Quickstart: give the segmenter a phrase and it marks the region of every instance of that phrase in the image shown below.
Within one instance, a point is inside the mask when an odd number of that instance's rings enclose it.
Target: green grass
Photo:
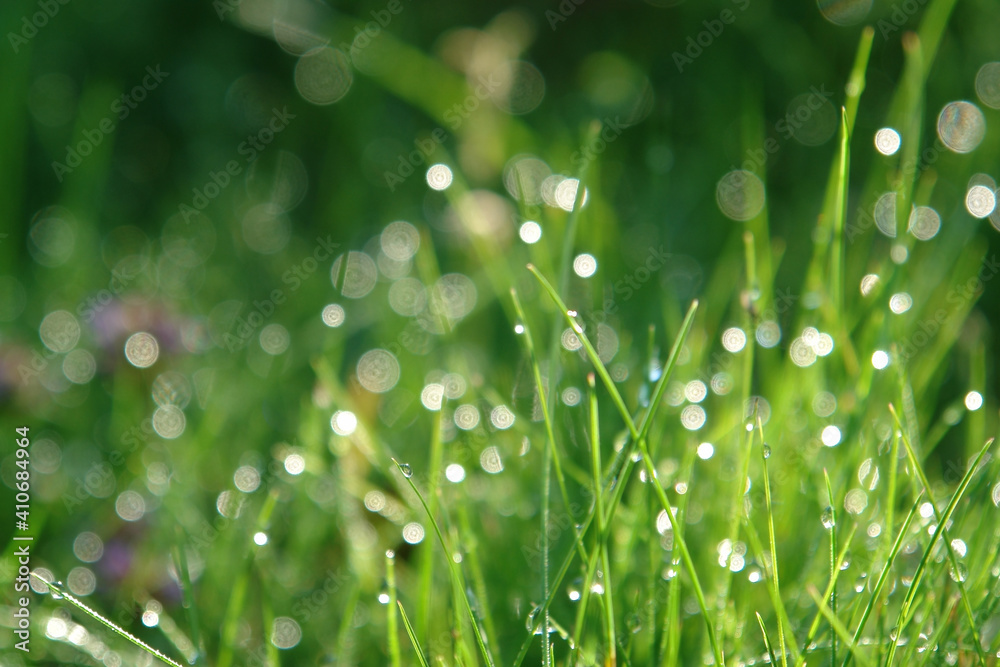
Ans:
[[[767,193],[759,212],[741,223],[722,217],[714,190],[730,156],[761,149],[786,108],[754,81],[716,89],[721,106],[700,117],[669,116],[700,96],[691,74],[667,87],[654,67],[602,56],[581,66],[580,81],[549,75],[547,106],[584,94],[597,101],[616,93],[586,78],[607,67],[623,87],[628,72],[648,72],[660,92],[655,113],[583,163],[569,156],[599,139],[609,112],[600,107],[514,116],[484,104],[426,159],[451,165],[455,180],[443,193],[427,189],[420,166],[392,197],[364,180],[369,158],[393,142],[362,141],[354,174],[331,155],[355,137],[309,133],[328,124],[373,136],[399,119],[411,144],[448,120],[452,105],[475,98],[475,84],[451,71],[444,46],[421,44],[401,17],[365,55],[370,71],[356,70],[353,95],[364,109],[382,109],[383,96],[420,113],[418,122],[392,108],[370,124],[365,113],[311,108],[276,141],[307,154],[313,188],[281,251],[255,254],[247,246],[243,215],[265,188],[250,178],[211,203],[215,252],[208,264],[173,265],[170,234],[136,234],[104,203],[120,186],[113,140],[128,141],[129,119],[52,199],[79,218],[73,262],[26,264],[24,316],[2,332],[14,368],[40,349],[38,323],[54,309],[71,311],[109,281],[85,256],[147,262],[116,304],[133,330],[161,330],[161,359],[147,370],[124,363],[122,333],[107,345],[86,321],[79,348],[92,351],[100,370],[89,384],[59,386],[61,355],[38,377],[12,387],[0,423],[32,427],[32,645],[36,664],[96,664],[110,649],[126,664],[252,665],[679,666],[698,665],[993,665],[1000,659],[1000,469],[993,439],[999,427],[992,338],[996,286],[989,265],[995,229],[965,212],[964,193],[972,175],[997,167],[1000,115],[986,107],[987,137],[969,156],[943,153],[919,170],[944,102],[974,96],[960,36],[974,23],[995,25],[952,0],[931,0],[904,30],[884,37],[878,22],[840,32],[835,66],[779,64],[789,80],[835,81],[829,138],[811,153],[790,139],[756,173]],[[718,61],[748,58],[741,43],[802,42],[794,20],[772,23],[755,4],[691,67],[719,83]],[[332,256],[292,291],[282,277],[314,253],[313,226],[352,252],[384,255],[370,293],[355,299],[342,286],[362,273],[363,258],[331,277]],[[166,370],[178,373],[187,424],[180,438],[164,438],[143,427],[161,399]],[[508,162],[528,152],[580,182],[557,206],[538,203],[532,173]],[[236,315],[280,288],[286,297],[239,352],[218,343]],[[678,165],[654,179],[648,149],[677,121],[690,122],[700,153],[673,142]],[[74,136],[104,113],[114,78],[96,77],[83,86],[67,132]],[[393,264],[376,230],[401,218],[413,222],[413,258]],[[889,239],[862,219],[885,192],[896,193],[896,238]],[[913,206],[934,206],[943,221],[937,236],[923,242],[904,231]],[[26,116],[0,108],[1,143],[17,151]],[[883,125],[899,129],[904,144],[893,157],[875,154],[871,135]],[[2,63],[11,85],[26,90],[38,74],[29,57]],[[293,344],[277,354],[265,353],[258,336],[264,324],[282,324]],[[63,149],[60,134],[39,124],[30,138],[46,161]],[[358,359],[373,349],[388,350],[397,362],[359,379]],[[175,213],[177,196],[154,191],[146,205],[165,221]],[[201,183],[216,162],[192,155],[182,183]],[[322,27],[340,42],[361,19],[339,14]],[[505,14],[490,34],[523,36],[526,23]],[[85,555],[76,540],[87,530],[101,537],[104,555]],[[345,307],[341,326],[324,327],[319,313],[330,302]],[[125,491],[145,499],[143,519],[126,521]],[[597,273],[581,278],[572,263],[584,251],[597,257]],[[517,228],[529,219],[545,230],[537,243],[521,243]],[[3,665],[23,665],[8,632],[0,642]],[[399,305],[399,290],[420,283],[413,312]],[[284,169],[276,151],[261,155],[260,173]],[[696,28],[705,17],[689,3],[676,11]],[[0,198],[3,211],[29,206],[7,191]],[[646,262],[663,245],[671,257],[655,271]],[[895,314],[888,300],[905,292],[912,305]],[[267,196],[280,197],[295,184],[275,180]],[[0,469],[6,484],[17,470],[12,454]],[[17,572],[6,566],[0,584],[13,591]],[[206,239],[187,235],[184,250],[201,250]],[[253,470],[260,482],[248,487],[237,471]],[[0,237],[0,257],[21,262]],[[10,541],[3,562],[14,563],[18,542]],[[780,327],[781,342],[765,340],[771,325]],[[18,241],[38,251],[26,227]],[[46,598],[40,577],[57,579]],[[160,608],[152,628],[139,619]],[[21,172],[0,167],[16,186]],[[569,39],[570,23],[551,38]]]

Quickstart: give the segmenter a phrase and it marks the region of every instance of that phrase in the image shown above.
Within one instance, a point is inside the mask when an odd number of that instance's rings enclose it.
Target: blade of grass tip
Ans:
[[[853,130],[862,93],[866,86],[866,72],[873,44],[874,30],[873,26],[865,26],[862,31],[855,58],[846,89],[845,109],[848,128]]]
[[[624,421],[634,441],[638,443],[638,448],[650,479],[657,480],[654,466],[644,439],[639,437],[639,433],[621,396],[596,350],[575,318],[575,311],[569,311],[558,294],[551,285],[537,270],[534,266],[529,264],[528,268],[539,281],[558,307],[581,342],[597,373],[601,378]],[[679,525],[661,484],[657,482],[651,484],[668,517],[675,534],[675,542],[692,582],[693,588],[702,614],[706,623],[708,635],[717,665],[725,665],[721,650],[707,605],[702,587],[690,553],[680,533]]]
[[[863,612],[857,628],[850,643],[850,650],[845,657],[841,667],[848,667],[854,651],[857,646],[868,619],[880,596],[896,557],[900,550],[904,539],[908,533],[912,521],[916,515],[920,502],[923,497],[921,493],[917,498],[906,518],[894,542],[867,604]]]
[[[845,643],[849,643],[851,639],[849,632],[832,610],[828,607],[824,598],[820,596],[814,585],[808,584],[806,590],[830,625],[836,635],[840,636]],[[872,667],[871,663],[868,659],[855,652],[855,660],[863,667]]]
[[[484,642],[477,618],[474,613],[457,566],[452,557],[453,552],[448,545],[436,519],[430,512],[426,501],[412,480],[412,470],[406,465],[393,458],[392,461],[405,479],[423,507],[443,549],[452,579],[452,585],[456,592],[456,596],[461,598],[463,602],[468,615],[482,656],[489,667],[494,667],[495,663]]]
[[[595,377],[593,373],[589,373],[587,378],[589,398],[592,464],[595,486],[596,513],[599,535],[606,536],[601,477],[602,469],[600,447],[599,419]],[[607,540],[603,539],[599,546],[604,572],[604,603],[602,607],[604,612],[608,646],[607,664],[613,667],[617,664],[615,626],[612,592],[611,562],[608,555]]]
[[[824,478],[828,494],[829,506],[830,554],[831,582],[835,579],[838,573],[836,562],[836,505],[829,476],[825,467],[824,469]],[[830,592],[830,610],[835,618],[837,613],[836,598],[836,592],[834,587]],[[835,667],[836,663],[836,634],[831,639],[831,667]]]
[[[675,368],[682,348],[692,327],[698,304],[698,300],[694,300],[689,309],[654,392],[654,400],[643,418],[640,434],[643,439],[648,431],[659,406],[662,396]],[[633,464],[632,455],[637,446],[637,440],[633,440],[628,449],[619,458],[621,466],[617,473],[611,475],[613,492],[612,500],[607,510],[607,516],[614,516],[617,507],[623,496]],[[555,580],[554,589],[543,603],[541,609],[547,609],[553,601],[560,583],[568,571],[574,557],[574,552],[570,552],[565,558]],[[512,666],[520,667],[533,641],[535,628],[531,627]],[[595,509],[593,506],[584,521],[580,530],[581,536],[585,536],[594,519]]]
[[[591,596],[591,592],[598,564],[606,562],[603,556],[606,550],[601,547],[606,544],[609,534],[603,500],[603,484],[601,480],[600,454],[599,443],[595,442],[595,434],[600,430],[595,427],[597,404],[593,373],[588,373],[588,403],[592,470],[595,492],[594,516],[597,522],[597,538],[588,558],[583,560],[586,564],[585,574],[578,601],[570,652],[568,658],[567,664],[574,664],[575,655],[582,647],[581,637]],[[602,614],[607,628],[607,607],[601,603]],[[611,632],[605,634],[607,639],[613,635],[613,618],[611,622]]]
[[[429,667],[429,664],[420,646],[411,624],[405,612],[402,602],[397,600],[398,608],[406,631],[416,654],[419,664],[423,667]]]
[[[192,643],[195,650],[195,664],[202,662],[203,652],[200,635],[200,626],[194,594],[184,544],[184,533],[178,524],[175,528],[176,540],[174,546],[174,554],[175,566],[181,587],[182,597],[189,623]]]
[[[542,548],[542,599],[547,599],[549,595],[549,559],[550,543],[549,533],[550,511],[551,474],[553,455],[552,442],[547,442],[544,452],[543,472],[542,517],[541,515],[543,541]],[[542,640],[543,660],[543,667],[552,667],[552,646],[550,634],[551,621],[550,613],[547,608],[542,614],[543,618]]]
[[[932,536],[916,569],[910,586],[900,608],[898,619],[894,629],[897,637],[902,634],[910,619],[909,612],[933,549],[937,541],[943,533],[957,506],[964,496],[971,482],[972,477],[978,468],[983,458],[995,441],[992,437],[985,444],[972,464],[968,468],[944,513],[940,515],[937,527]],[[889,653],[886,662],[886,667],[891,667],[896,648],[896,641],[890,643]]]
[[[387,550],[385,556],[386,578],[389,598],[387,620],[387,640],[392,667],[401,667],[401,656],[398,638],[398,630],[396,610],[398,600],[397,595],[394,566],[394,554],[393,550]]]
[[[755,615],[762,633],[764,643],[772,665],[777,665],[777,660],[773,651],[771,643],[764,625],[763,620],[759,612],[755,612]]]
[[[936,520],[940,521],[941,517],[928,479],[897,414],[891,403],[889,409],[900,433],[900,437],[906,449],[908,457],[917,474],[932,507]],[[957,584],[965,613],[972,633],[980,665],[986,667],[986,658],[977,628],[975,618],[963,578],[958,576],[954,577]],[[944,542],[951,566],[955,573],[959,572],[959,563],[946,532]]]
[[[774,527],[772,501],[768,470],[768,461],[770,454],[770,449],[764,440],[761,418],[758,413],[756,420],[758,433],[760,437],[766,512],[768,521],[769,545],[771,553],[771,579],[775,600],[781,601],[778,558]],[[779,646],[781,653],[783,667],[787,667],[787,655],[784,625],[787,621],[787,613],[783,608],[775,610],[779,615],[778,623],[779,637]],[[772,665],[774,662],[772,653]],[[763,632],[763,621],[761,625]]]
[[[58,583],[48,581],[33,571],[29,574],[46,585],[53,593],[53,599],[64,599],[81,611],[152,656],[173,667],[181,667],[181,665],[126,631],[85,604],[68,592]]]

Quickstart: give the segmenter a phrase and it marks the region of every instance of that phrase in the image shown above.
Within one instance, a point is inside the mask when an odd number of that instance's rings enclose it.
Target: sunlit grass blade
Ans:
[[[478,619],[476,617],[462,582],[462,578],[457,566],[452,557],[453,552],[446,540],[434,515],[430,513],[428,504],[411,479],[412,471],[393,458],[394,463],[423,507],[443,549],[451,576],[453,590],[456,597],[462,600],[467,613],[482,656],[489,667],[493,667],[495,663],[484,642]]]
[[[680,554],[690,578],[702,614],[705,621],[710,642],[717,665],[725,665],[724,660],[697,572],[694,566],[694,561],[680,532],[679,525],[661,484],[657,482],[656,471],[645,440],[640,435],[620,394],[592,343],[553,287],[533,266],[529,265],[529,269],[536,277],[553,300],[582,344],[595,370],[602,380],[632,437],[637,444],[653,488],[668,518],[675,533],[675,545]]]
[[[928,479],[922,465],[915,452],[907,434],[894,407],[890,403],[889,410],[892,415],[911,464],[916,472],[934,512],[936,520],[941,522],[941,517]],[[979,635],[976,622],[964,581],[961,577],[955,577],[966,616],[969,624],[980,665],[986,667],[986,658]],[[957,574],[960,564],[945,530],[944,544],[948,555],[950,565]]]
[[[827,470],[824,468],[824,477],[828,495],[830,518],[830,582],[834,581],[838,575],[838,571],[836,555],[837,551],[837,519],[836,504]],[[836,590],[835,586],[831,586],[830,597],[830,611],[836,618],[837,610]],[[831,639],[831,666],[836,665],[836,655],[837,647],[835,635]]]
[[[809,584],[806,590],[815,603],[824,617],[830,625],[836,635],[840,637],[844,642],[849,644],[851,640],[850,633],[840,620],[827,604],[825,599],[821,597],[816,589],[813,585]],[[857,653],[855,648],[855,660],[863,667],[873,667],[868,659]]]
[[[987,452],[995,441],[991,438],[986,442],[973,462],[966,471],[951,501],[944,512],[940,515],[937,526],[913,575],[913,579],[901,606],[897,621],[894,627],[897,637],[902,635],[910,619],[910,609],[915,598],[935,544],[942,534],[968,488],[973,476]],[[886,662],[886,667],[891,667],[896,649],[896,642],[892,642]]]
[[[386,578],[389,600],[387,618],[387,642],[389,650],[392,667],[401,667],[401,656],[398,638],[397,615],[396,616],[397,591],[395,577],[394,554],[387,552],[385,558]]]
[[[887,580],[892,567],[898,554],[922,499],[922,494],[915,501],[903,523],[891,548],[881,572],[872,592],[871,596],[863,612],[857,628],[849,644],[850,649],[844,659],[842,667],[848,666],[861,637],[868,619],[871,613],[875,607]]]
[[[587,378],[588,384],[590,443],[595,490],[596,514],[598,525],[598,531],[602,538],[606,535],[601,478],[602,469],[600,447],[600,438],[598,408],[594,375],[590,373]],[[613,605],[611,563],[608,553],[606,538],[599,545],[601,561],[604,569],[604,602],[601,606],[604,616],[608,653],[608,663],[613,667],[617,664],[614,610]]]
[[[58,583],[50,582],[34,572],[30,575],[49,587],[53,592],[53,599],[64,599],[82,612],[99,622],[158,660],[173,667],[181,667],[181,665],[126,631],[85,604],[67,591]]]
[[[412,645],[418,661],[422,667],[429,667],[429,664],[420,646],[416,635],[403,607],[402,601],[396,601],[404,627]]]
[[[755,615],[762,634],[764,643],[772,665],[777,665],[777,660],[773,651],[772,646],[761,616],[759,612],[755,612]],[[783,655],[783,662],[785,659]]]
[[[756,422],[761,444],[761,457],[763,468],[763,476],[765,495],[765,503],[768,521],[769,546],[771,553],[771,580],[773,591],[773,600],[777,601],[776,611],[778,615],[779,646],[781,653],[783,667],[787,667],[787,653],[784,627],[788,622],[787,614],[782,601],[779,576],[779,562],[775,535],[771,491],[768,470],[768,462],[770,451],[768,446],[764,441],[762,420],[757,414]],[[796,650],[793,642],[793,650]],[[763,632],[763,621],[761,625]]]

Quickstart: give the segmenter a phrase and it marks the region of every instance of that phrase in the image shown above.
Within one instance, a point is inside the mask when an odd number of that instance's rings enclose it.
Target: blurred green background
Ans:
[[[419,549],[406,538],[406,527],[425,518],[389,465],[390,454],[425,470],[460,463],[470,477],[439,496],[459,534],[478,536],[478,581],[493,593],[500,650],[508,662],[522,639],[523,617],[538,598],[538,571],[520,548],[537,534],[542,441],[534,381],[514,329],[511,286],[539,320],[553,320],[551,307],[524,265],[536,263],[604,337],[610,367],[635,404],[649,396],[648,365],[663,358],[691,298],[702,298],[701,321],[683,380],[709,379],[719,334],[745,317],[743,232],[754,231],[763,291],[755,315],[774,307],[784,336],[759,362],[776,373],[752,385],[779,413],[799,410],[794,386],[777,391],[795,327],[828,296],[807,278],[838,136],[840,111],[864,25],[875,26],[866,83],[853,132],[846,214],[844,321],[858,326],[863,368],[876,344],[900,346],[997,247],[1000,216],[973,218],[964,203],[971,180],[997,171],[1000,72],[980,69],[999,58],[1000,5],[991,0],[955,2],[925,82],[906,103],[920,123],[903,131],[905,144],[934,147],[940,110],[950,102],[967,99],[984,113],[986,136],[968,155],[940,149],[922,160],[915,200],[940,214],[941,235],[925,242],[893,242],[869,218],[878,195],[894,188],[894,169],[873,143],[904,80],[903,35],[920,27],[930,2],[593,0],[525,3],[383,2],[42,0],[0,7],[0,82],[0,423],[6,443],[15,426],[31,426],[33,565],[66,580],[108,616],[175,655],[198,624],[211,664],[250,664],[260,646],[290,650],[288,664],[386,664],[383,551],[395,549],[403,587],[431,580],[431,529]],[[990,344],[1000,293],[988,279],[959,299],[962,316],[916,374],[921,423],[946,423],[968,389],[977,389],[995,409]],[[905,330],[874,319],[857,286],[863,275],[885,271],[894,245],[903,250],[914,310]],[[766,211],[745,225],[720,211],[720,178],[741,167],[757,174],[766,189]],[[589,479],[582,415],[562,392],[558,422],[574,498]],[[845,435],[863,432],[872,416],[833,386],[859,380],[856,362],[807,381],[842,398]],[[425,637],[448,626],[445,566],[437,563],[441,597],[411,606]],[[180,543],[189,551],[200,620],[186,615],[171,555]],[[449,400],[475,406],[475,425],[437,421],[426,386],[439,384]],[[97,650],[45,637],[37,627],[34,660],[69,663]],[[941,432],[935,476],[968,454],[972,434]],[[585,371],[564,351],[553,384],[583,392]],[[559,262],[565,237],[572,255],[588,252],[599,268],[591,279]],[[2,467],[4,508],[13,505],[14,449],[4,445]],[[710,435],[729,438],[743,408],[723,407]],[[151,597],[162,603],[161,637],[138,624]],[[269,642],[276,617],[291,619],[302,639]],[[589,190],[579,220],[569,215],[581,176]],[[26,664],[3,632],[3,665]],[[653,252],[669,256],[663,268],[642,272]],[[540,222],[541,240],[527,244],[526,220]],[[678,445],[665,469],[672,476],[684,458]],[[446,456],[434,464],[433,438],[444,439]],[[536,346],[561,332],[538,326]],[[11,536],[14,519],[2,519],[0,535]],[[645,507],[634,524],[652,526]],[[266,533],[266,548],[248,540]]]

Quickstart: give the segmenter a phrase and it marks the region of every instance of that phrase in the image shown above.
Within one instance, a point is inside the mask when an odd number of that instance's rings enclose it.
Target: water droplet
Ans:
[[[534,625],[540,611],[540,606],[535,605],[529,613],[526,619],[526,629],[531,632],[534,628]]]
[[[411,478],[413,473],[411,466],[407,463],[396,463],[401,473],[407,478]]]
[[[525,328],[523,324],[519,322],[517,322],[514,327],[514,330],[515,334],[523,334],[525,330]]]
[[[823,525],[827,530],[831,530],[835,525],[835,518],[833,508],[828,506],[824,510],[822,514],[821,519]]]
[[[64,585],[62,581],[54,581],[49,586],[50,593],[53,600],[59,600],[63,598],[63,596],[60,591],[61,591]]]
[[[626,620],[626,625],[628,629],[631,633],[635,634],[639,633],[642,629],[642,622],[641,617],[636,613],[632,613]]]
[[[769,458],[771,454],[771,449],[766,443],[765,445],[764,443],[762,452],[765,459]]]
[[[949,574],[952,579],[957,582],[965,582],[968,575],[968,568],[963,562],[957,563],[957,568],[949,567]]]
[[[570,600],[574,602],[580,600],[581,596],[582,579],[577,578],[567,586],[567,594]]]

